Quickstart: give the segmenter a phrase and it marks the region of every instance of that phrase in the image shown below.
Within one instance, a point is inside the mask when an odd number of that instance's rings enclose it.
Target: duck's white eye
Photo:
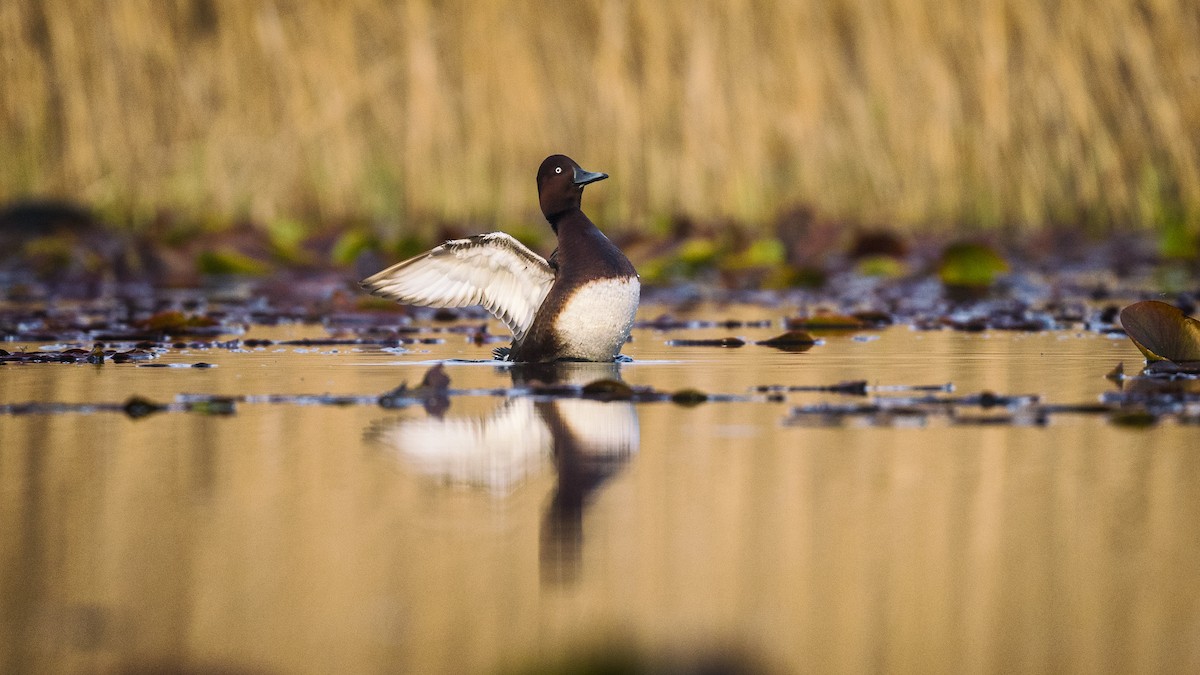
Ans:
[[[561,174],[562,172],[562,168],[560,167],[556,167],[556,173]]]

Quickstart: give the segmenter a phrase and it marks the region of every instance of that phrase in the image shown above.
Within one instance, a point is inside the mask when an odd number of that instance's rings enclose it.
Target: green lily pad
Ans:
[[[1185,315],[1181,310],[1169,304],[1157,301],[1141,301],[1125,307],[1120,314],[1121,324],[1134,345],[1143,353],[1148,361],[1159,361],[1166,360],[1176,362],[1200,361],[1200,321]]]
[[[762,238],[754,241],[744,250],[736,254],[726,257],[721,264],[724,269],[731,270],[741,270],[753,268],[774,267],[785,263],[786,251],[783,243],[776,238]],[[706,250],[697,249],[696,253],[706,254]],[[704,257],[700,261],[704,263]]]
[[[944,251],[938,266],[938,275],[945,286],[968,288],[986,288],[992,285],[998,276],[1008,271],[1009,267],[1007,261],[997,252],[985,244],[970,242],[960,242],[948,246]]]
[[[889,256],[878,255],[866,257],[859,259],[855,267],[857,272],[863,276],[876,277],[887,279],[899,279],[908,273],[908,267],[903,260]]]

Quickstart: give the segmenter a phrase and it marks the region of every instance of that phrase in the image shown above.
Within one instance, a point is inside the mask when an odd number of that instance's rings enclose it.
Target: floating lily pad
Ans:
[[[786,252],[783,243],[775,238],[768,237],[755,240],[741,252],[726,257],[722,262],[724,269],[735,270],[759,267],[773,267],[783,264],[786,258]]]
[[[898,279],[909,273],[909,269],[904,260],[890,256],[878,255],[859,259],[855,267],[856,271],[863,276],[876,277],[887,279]]]
[[[1186,315],[1179,309],[1169,304],[1157,301],[1141,301],[1124,308],[1120,314],[1120,321],[1127,334],[1136,347],[1143,353],[1148,361],[1160,361],[1187,362],[1200,361],[1200,322]]]
[[[978,289],[990,287],[999,275],[1008,271],[1009,267],[1007,261],[992,248],[984,244],[972,242],[960,242],[948,246],[944,251],[939,262],[938,275],[945,286],[969,289]]]

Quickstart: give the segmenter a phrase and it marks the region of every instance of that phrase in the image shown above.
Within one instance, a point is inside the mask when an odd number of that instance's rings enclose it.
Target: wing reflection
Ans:
[[[592,495],[637,452],[641,441],[636,407],[628,401],[599,401],[574,398],[525,396],[506,399],[488,417],[447,416],[398,420],[372,429],[370,435],[376,442],[395,451],[410,468],[440,482],[484,488],[499,496],[510,493],[526,480],[553,465],[558,480],[542,523],[540,556],[543,583],[568,583],[577,577],[583,542],[582,517]],[[510,371],[515,386],[539,383],[554,385],[582,385],[602,379],[620,379],[618,363],[571,363],[513,366]]]

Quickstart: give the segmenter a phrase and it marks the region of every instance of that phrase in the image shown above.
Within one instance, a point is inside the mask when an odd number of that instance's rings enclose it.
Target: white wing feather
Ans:
[[[507,234],[496,232],[464,239],[448,241],[426,253],[399,263],[362,281],[361,285],[373,294],[405,304],[438,307],[482,306],[507,325],[517,341],[523,339],[531,325],[537,310],[548,293],[556,273],[544,259]]]

